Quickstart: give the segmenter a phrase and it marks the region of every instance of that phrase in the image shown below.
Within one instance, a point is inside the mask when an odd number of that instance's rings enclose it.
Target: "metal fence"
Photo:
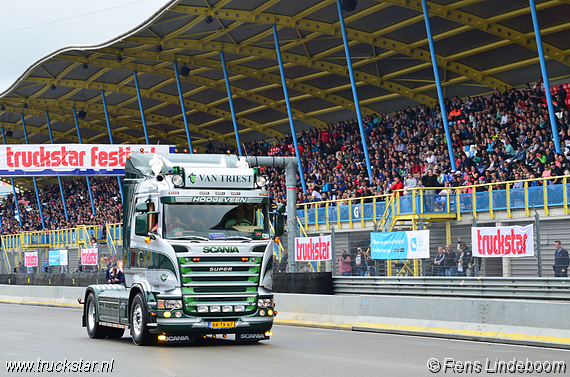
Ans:
[[[553,299],[566,300],[570,299],[570,280],[566,278],[498,278],[494,277],[466,278],[420,277],[384,277],[380,278],[366,277],[333,277],[334,294],[381,295],[439,296],[512,299]]]

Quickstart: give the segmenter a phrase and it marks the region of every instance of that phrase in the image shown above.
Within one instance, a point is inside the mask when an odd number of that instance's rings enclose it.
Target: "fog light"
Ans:
[[[239,306],[235,306],[234,309],[235,312],[244,312],[245,310],[245,306],[243,305],[237,305]]]
[[[215,313],[221,312],[220,311],[220,306],[210,306],[210,312]]]
[[[270,316],[273,316],[273,310],[269,309],[271,310],[268,310],[267,314]]]
[[[158,338],[159,341],[163,341],[166,340],[166,336],[164,335],[159,335]]]
[[[168,312],[164,312],[164,317],[166,318],[170,318],[171,316],[171,312],[167,311]]]
[[[232,310],[232,306],[222,306],[222,312],[231,312]]]
[[[265,309],[264,311],[263,309],[259,311],[259,315],[261,316],[265,316]]]
[[[272,332],[270,331],[266,331],[264,335],[267,337],[268,337],[272,336]]]
[[[175,313],[175,317],[178,318],[180,318],[182,316],[182,312],[180,311],[176,311]]]
[[[199,314],[200,313],[207,313],[208,311],[208,307],[206,306],[198,306],[197,310]]]

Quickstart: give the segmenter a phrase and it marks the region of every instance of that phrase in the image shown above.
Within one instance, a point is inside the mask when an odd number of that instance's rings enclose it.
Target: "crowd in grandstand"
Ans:
[[[556,154],[542,83],[538,81],[532,88],[529,84],[522,90],[504,88],[503,92],[497,88],[489,98],[478,96],[463,100],[456,96],[445,101],[456,168],[453,175],[440,108],[422,105],[401,109],[390,115],[384,113],[367,117],[363,119],[373,177],[368,177],[358,124],[355,120],[344,121],[319,129],[314,128],[300,133],[298,141],[308,192],[298,194],[298,202],[310,202],[389,194],[401,195],[416,187],[426,187],[444,190],[448,187],[468,186],[496,182],[496,189],[504,189],[507,182],[522,179],[570,175],[570,116],[566,101],[570,102],[567,92],[562,86],[556,88],[556,121],[563,153]],[[245,146],[249,155],[295,156],[292,138],[289,133],[285,138],[251,143]],[[268,169],[271,180],[270,191],[277,202],[285,201],[284,173],[281,168]],[[210,146],[211,153],[224,153],[229,147],[224,146],[215,150]],[[486,190],[486,187],[478,187],[474,190]],[[464,188],[465,193],[474,189]]]
[[[298,201],[302,203],[388,194],[402,195],[417,187],[445,190],[449,187],[464,186],[463,192],[471,192],[469,186],[486,183],[496,183],[496,189],[503,189],[514,180],[570,175],[570,115],[567,105],[570,101],[567,91],[560,85],[554,93],[556,120],[563,153],[556,153],[542,84],[540,80],[534,86],[528,85],[522,90],[504,88],[503,92],[497,88],[489,98],[478,96],[463,100],[456,96],[445,100],[456,167],[452,168],[439,105],[432,109],[425,104],[400,109],[393,114],[383,113],[365,117],[363,121],[373,176],[368,177],[358,122],[351,120],[341,121],[321,129],[311,128],[298,134],[298,141],[308,193],[299,190]],[[46,229],[67,228],[82,224],[102,225],[122,221],[122,207],[117,178],[92,178],[91,183],[96,215],[92,211],[86,182],[83,178],[64,180],[63,185],[69,219],[65,218],[58,184],[40,188],[40,198]],[[34,191],[18,194],[21,224],[18,220],[13,195],[6,197],[0,207],[4,235],[31,230],[41,230],[42,226]],[[254,141],[244,146],[248,155],[295,156],[292,137],[289,133],[286,137],[269,141]],[[270,180],[269,190],[276,202],[285,202],[285,177],[283,168],[270,168],[266,170]],[[236,149],[225,145],[216,148],[208,142],[207,153],[236,153]],[[486,190],[484,186],[474,190]],[[555,178],[551,183],[559,183]]]
[[[59,184],[55,184],[43,186],[38,188],[44,222],[46,229],[62,229],[75,227],[79,225],[101,225],[122,222],[122,206],[117,177],[95,178],[90,178],[91,188],[95,209],[95,216],[93,213],[86,179],[82,177],[77,179],[62,179],[63,192],[66,200],[66,207],[68,218],[66,218],[61,198]],[[3,234],[17,234],[23,231],[31,231],[42,230],[42,223],[36,197],[35,191],[23,191],[17,194],[17,208],[12,193],[3,199],[0,206],[0,214],[2,218],[2,226]],[[22,226],[18,219],[18,210]]]

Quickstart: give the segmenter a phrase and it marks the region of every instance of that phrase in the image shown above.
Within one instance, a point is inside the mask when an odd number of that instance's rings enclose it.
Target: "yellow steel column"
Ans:
[[[569,178],[564,177],[562,180],[562,189],[564,190],[562,193],[562,197],[564,201],[564,214],[567,215],[568,213],[568,186],[566,186],[568,182],[567,179]]]
[[[493,219],[495,218],[493,208],[493,186],[491,183],[489,186],[489,202],[490,218]]]
[[[546,216],[550,215],[550,211],[548,208],[548,192],[546,189],[547,183],[548,183],[546,179],[543,179],[542,182],[542,198],[544,201],[544,213]]]
[[[326,229],[330,229],[329,216],[329,201],[327,201],[325,202],[326,216]]]
[[[507,215],[510,219],[512,216],[510,201],[510,186],[508,182],[506,185],[506,192],[507,210]]]
[[[525,214],[528,218],[530,216],[528,192],[528,181],[525,181],[524,184],[524,196],[525,210]]]
[[[362,197],[360,200],[360,211],[361,223],[361,227],[363,228],[365,227],[364,214],[364,207],[363,209],[364,200]]]
[[[318,230],[319,230],[320,226],[319,228],[318,217],[318,208],[316,203],[314,204],[315,216],[315,229]]]
[[[348,201],[348,205],[349,223],[349,227],[352,228],[353,228],[352,217],[352,201],[350,198]]]

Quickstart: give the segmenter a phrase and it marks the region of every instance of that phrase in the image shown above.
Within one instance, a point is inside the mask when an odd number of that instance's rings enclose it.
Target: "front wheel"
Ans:
[[[136,345],[148,345],[152,343],[151,336],[148,330],[147,321],[147,312],[146,305],[143,298],[140,293],[134,297],[131,307],[131,334],[133,341]]]
[[[100,326],[98,322],[97,307],[95,297],[91,292],[88,297],[86,301],[86,325],[88,334],[90,338],[99,339],[107,337],[107,330],[104,326]]]

